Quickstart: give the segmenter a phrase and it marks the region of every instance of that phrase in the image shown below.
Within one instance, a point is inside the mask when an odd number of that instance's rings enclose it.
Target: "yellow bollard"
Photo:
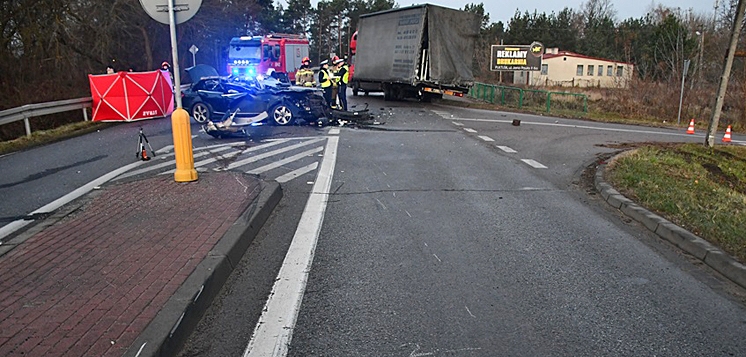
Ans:
[[[191,129],[189,123],[189,115],[187,111],[182,108],[176,108],[171,116],[176,166],[174,176],[175,182],[188,182],[195,181],[199,178],[194,167],[194,160],[191,133]]]

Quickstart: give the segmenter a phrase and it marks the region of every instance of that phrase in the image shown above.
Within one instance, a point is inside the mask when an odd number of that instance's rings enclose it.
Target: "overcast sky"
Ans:
[[[471,1],[459,0],[395,0],[400,7],[404,7],[416,4],[429,3],[457,9],[463,8],[467,4],[475,4],[484,3],[485,11],[489,13],[491,22],[503,21],[505,24],[515,13],[516,9],[522,13],[526,11],[533,13],[535,9],[540,13],[544,12],[548,14],[553,11],[557,13],[566,7],[577,11],[585,0],[521,0],[517,1],[495,0],[475,0]],[[661,4],[668,7],[678,7],[684,10],[692,9],[695,13],[706,14],[712,17],[715,0],[611,0],[617,13],[617,22],[631,17],[636,18],[643,17],[654,4]],[[316,6],[319,0],[311,0],[312,6]],[[286,1],[276,0],[285,6]],[[720,0],[721,6],[724,0]]]
[[[426,1],[408,0],[396,0],[400,7],[404,7],[415,4],[429,3],[457,9],[463,8],[465,4],[476,3],[484,3],[485,11],[489,13],[491,22],[503,21],[505,24],[515,14],[516,8],[522,13],[526,11],[533,13],[535,9],[540,13],[544,12],[548,14],[552,12],[558,13],[566,7],[577,11],[585,0],[524,0],[516,1],[494,0],[475,1],[453,0],[430,0]],[[695,13],[712,14],[715,0],[612,0],[619,21],[632,17],[637,18],[644,16],[654,4],[661,4],[668,7],[678,7],[684,10],[692,9]],[[721,6],[724,0],[720,0]]]

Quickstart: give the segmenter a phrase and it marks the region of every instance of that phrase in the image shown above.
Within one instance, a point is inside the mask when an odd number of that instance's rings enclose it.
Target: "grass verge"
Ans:
[[[700,144],[659,144],[650,143],[623,154],[608,164],[605,179],[625,196],[682,227],[718,246],[742,262],[746,262],[746,147],[736,146],[719,146],[708,148]]]
[[[84,121],[69,124],[48,130],[33,131],[31,136],[25,136],[17,139],[6,141],[0,141],[0,155],[6,154],[12,152],[28,149],[36,146],[43,145],[92,132],[111,125],[110,123],[102,123],[98,122]]]

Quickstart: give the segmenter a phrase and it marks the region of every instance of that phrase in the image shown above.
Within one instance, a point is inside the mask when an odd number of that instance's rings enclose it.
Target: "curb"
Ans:
[[[262,182],[260,195],[243,213],[169,300],[147,327],[135,340],[123,356],[143,357],[176,355],[196,327],[202,316],[220,291],[223,285],[284,194],[277,182]]]
[[[729,255],[707,241],[694,234],[651,212],[624,196],[603,180],[603,174],[607,164],[605,163],[597,166],[594,181],[594,186],[604,200],[613,207],[618,209],[630,218],[642,224],[655,234],[695,257],[741,287],[746,288],[746,265],[742,264]],[[616,156],[606,161],[613,161]]]

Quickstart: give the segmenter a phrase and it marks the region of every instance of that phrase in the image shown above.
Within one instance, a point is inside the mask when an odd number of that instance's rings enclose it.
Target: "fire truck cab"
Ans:
[[[272,34],[264,36],[248,36],[236,37],[231,39],[228,53],[227,70],[229,74],[239,78],[246,77],[253,77],[266,74],[271,67],[277,74],[286,75],[291,82],[295,83],[295,73],[300,66],[302,58],[309,56],[309,42],[306,36],[290,34]]]

